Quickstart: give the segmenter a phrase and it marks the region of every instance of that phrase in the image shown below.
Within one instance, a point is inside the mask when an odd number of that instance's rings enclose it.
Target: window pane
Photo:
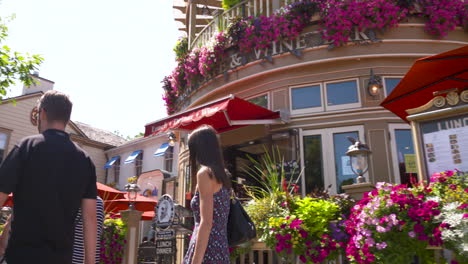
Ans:
[[[263,95],[263,96],[256,97],[252,99],[248,100],[250,102],[259,106],[266,108],[268,108],[268,97],[267,95]]]
[[[352,170],[350,161],[350,157],[346,155],[347,150],[351,143],[347,138],[348,136],[357,139],[359,138],[358,132],[347,132],[345,133],[337,133],[333,134],[334,151],[335,161],[336,176],[337,190],[338,193],[343,193],[342,186],[345,185],[354,184],[356,176]]]
[[[326,84],[327,90],[327,105],[330,106],[345,104],[352,103],[358,103],[358,96],[357,81],[345,81],[347,82],[332,83]]]
[[[385,83],[386,95],[389,95],[398,84],[401,80],[401,78],[385,78]]]
[[[0,133],[0,165],[3,160],[4,156],[5,155],[6,155],[5,151],[6,147],[7,135],[4,133]]]
[[[295,88],[291,89],[292,101],[292,108],[293,110],[300,109],[316,107],[320,107],[321,105],[321,94],[320,85],[316,85],[314,86],[299,88]]]
[[[7,135],[4,133],[0,133],[0,149],[5,149],[6,147]]]
[[[398,163],[401,183],[411,185],[411,181],[417,182],[417,173],[408,170],[412,170],[406,167],[406,161],[415,160],[415,153],[412,139],[411,130],[407,129],[396,129],[395,132],[395,137]]]
[[[323,170],[321,141],[321,135],[313,135],[311,136],[304,136],[304,155],[305,159],[304,161],[305,167],[304,174],[305,172],[305,177],[306,193],[309,193],[317,189],[323,190],[324,188]]]

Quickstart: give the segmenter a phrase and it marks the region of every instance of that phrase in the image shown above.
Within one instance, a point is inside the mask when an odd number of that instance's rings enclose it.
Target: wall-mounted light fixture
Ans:
[[[377,96],[380,94],[383,87],[382,83],[382,79],[380,76],[374,75],[372,68],[370,71],[370,78],[367,85],[368,93],[372,96]]]
[[[168,133],[169,145],[173,147],[174,146],[176,141],[176,137],[175,133],[171,131],[171,132]]]

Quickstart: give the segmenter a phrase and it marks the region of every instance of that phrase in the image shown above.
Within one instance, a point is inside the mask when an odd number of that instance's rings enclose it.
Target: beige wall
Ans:
[[[103,183],[105,178],[105,171],[104,166],[106,162],[107,161],[105,156],[104,151],[102,148],[98,148],[87,145],[81,144],[82,148],[88,153],[92,160],[96,168],[96,171],[97,181]]]
[[[0,129],[10,130],[11,132],[7,148],[7,152],[24,137],[32,135],[38,133],[37,127],[32,125],[30,121],[30,114],[32,109],[37,105],[37,101],[40,97],[41,95],[31,96],[26,99],[22,99],[17,101],[15,106],[12,102],[0,104]]]
[[[37,105],[37,101],[42,94],[37,94],[33,95],[30,95],[17,99],[16,106],[10,102],[0,104],[0,132],[5,132],[10,135],[8,141],[6,149],[6,154],[10,151],[14,145],[18,143],[22,138],[33,135],[38,133],[37,127],[30,122],[30,114],[32,109]],[[84,140],[73,140],[76,142],[88,153],[95,164],[97,177],[98,181],[103,182],[105,175],[105,171],[103,167],[106,162],[106,158],[104,152],[104,148],[88,143]],[[80,133],[74,129],[71,125],[67,125],[66,131],[71,134],[79,135]]]

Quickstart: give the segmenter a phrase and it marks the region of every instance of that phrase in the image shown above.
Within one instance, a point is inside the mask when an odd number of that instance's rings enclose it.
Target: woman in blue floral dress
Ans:
[[[227,236],[227,226],[230,204],[230,179],[225,170],[222,154],[216,131],[211,126],[202,126],[191,133],[189,137],[188,144],[190,155],[192,182],[197,182],[196,187],[195,194],[191,202],[191,206],[194,214],[195,222],[195,227],[190,242],[188,250],[183,261],[184,264],[230,264],[228,243]]]

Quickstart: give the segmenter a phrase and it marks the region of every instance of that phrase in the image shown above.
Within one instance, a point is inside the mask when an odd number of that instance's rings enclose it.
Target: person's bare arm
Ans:
[[[96,203],[96,199],[82,199],[81,205],[82,213],[84,241],[85,253],[85,264],[95,264],[96,247],[97,233],[97,226]]]
[[[8,242],[10,230],[11,228],[11,222],[13,217],[12,213],[8,218],[5,224],[2,232],[0,235],[0,256],[3,256],[5,253]]]
[[[213,188],[211,183],[213,180],[209,176],[207,169],[203,169],[198,172],[197,177],[198,189],[200,200],[200,223],[193,257],[192,264],[201,264],[203,260],[208,243],[212,227],[213,221]]]

